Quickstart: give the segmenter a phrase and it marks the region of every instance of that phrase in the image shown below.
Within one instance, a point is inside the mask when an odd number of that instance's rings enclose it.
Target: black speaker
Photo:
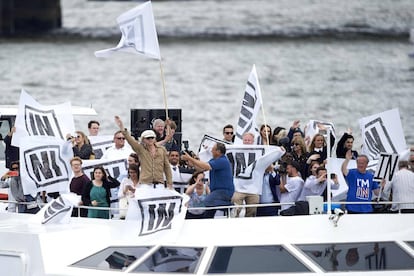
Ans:
[[[152,129],[152,121],[158,118],[164,120],[166,119],[166,114],[165,109],[131,109],[131,132],[134,137],[138,139],[143,131],[148,129]],[[181,150],[182,134],[182,128],[181,109],[169,109],[168,114],[169,118],[175,122],[177,126],[176,132],[175,133],[174,138],[177,142],[180,150]]]

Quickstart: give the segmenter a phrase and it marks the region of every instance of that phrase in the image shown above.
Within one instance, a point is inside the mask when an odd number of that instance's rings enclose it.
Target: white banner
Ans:
[[[22,89],[19,102],[19,106],[15,124],[16,130],[12,138],[12,145],[19,147],[22,145],[21,139],[24,137],[54,137],[62,140],[66,140],[66,135],[69,133],[74,134],[75,129],[71,105],[69,102],[57,105],[46,106],[38,103],[28,94]]]
[[[39,221],[43,224],[60,224],[69,223],[73,207],[73,206],[77,206],[80,201],[80,196],[73,193],[68,193],[66,194],[61,194],[58,198],[54,199],[43,207],[35,216],[34,220]]]
[[[249,132],[253,133],[256,139],[259,135],[259,131],[256,122],[256,118],[262,105],[262,101],[260,85],[256,71],[255,65],[254,64],[248,79],[246,86],[241,108],[240,115],[238,120],[234,144],[242,144],[242,137],[244,133]]]
[[[119,51],[127,52],[137,54],[141,54],[159,60],[161,59],[158,41],[153,14],[151,0],[144,3],[122,14],[117,18],[117,22],[120,28],[122,35],[121,39],[117,46],[113,48],[98,51],[94,52],[96,57],[108,57],[113,53]]]
[[[135,195],[135,199],[129,200],[129,205],[126,220],[129,221],[137,222],[137,231],[139,236],[144,236],[166,230],[170,230],[181,226],[184,220],[186,209],[183,202],[185,197],[174,190],[165,188],[161,185],[157,185],[154,189],[153,185],[143,184],[137,188]]]
[[[397,154],[380,153],[380,157],[377,166],[374,177],[374,180],[379,181],[383,179],[388,179],[386,180],[391,181],[393,177],[395,172],[398,171],[397,167],[399,158],[398,154]]]
[[[325,138],[326,142],[328,138],[327,135],[327,131],[323,129],[321,129],[320,125],[323,125],[324,128],[329,129],[329,130],[336,139],[336,137],[334,125],[332,122],[328,122],[319,120],[309,120],[308,124],[305,127],[304,131],[305,137],[305,141],[309,141],[309,146],[313,138],[316,134],[322,134]],[[335,145],[331,145],[332,147]]]
[[[96,136],[88,136],[88,138],[90,142],[93,149],[93,151],[95,155],[95,159],[100,159],[103,155],[104,152],[114,144],[113,139],[113,135],[100,135]]]
[[[267,167],[281,158],[285,152],[283,148],[275,146],[259,145],[226,145],[226,155],[230,162],[231,163],[236,191],[241,192],[261,195],[262,191],[262,185],[264,173]]]
[[[24,137],[21,139],[20,154],[20,174],[24,193],[34,196],[40,191],[53,192],[69,192],[69,177],[71,170],[69,163],[70,160],[73,156],[72,148],[70,143],[53,137]]]
[[[363,140],[363,144],[362,153],[366,154],[371,159],[378,159],[381,152],[388,153],[397,153],[400,155],[406,155],[407,147],[398,109],[393,109],[387,111],[366,117],[360,119],[359,122]],[[401,158],[402,160],[406,158]]]
[[[98,166],[102,166],[110,175],[112,177],[116,179],[121,175],[127,175],[127,160],[125,159],[113,159],[115,160],[107,159],[96,159],[94,160],[83,160],[82,168],[85,175],[87,175],[91,180],[93,177],[93,172],[94,168]]]
[[[229,142],[222,140],[213,137],[208,135],[204,135],[200,143],[200,145],[198,151],[198,157],[199,157],[201,161],[207,162],[211,159],[213,158],[211,150],[216,143],[230,144]]]

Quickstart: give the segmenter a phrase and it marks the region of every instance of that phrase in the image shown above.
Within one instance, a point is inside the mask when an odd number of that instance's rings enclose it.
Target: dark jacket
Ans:
[[[345,158],[346,152],[347,151],[344,147],[345,143],[348,138],[350,138],[354,139],[355,138],[351,135],[347,133],[344,133],[340,140],[338,142],[336,150],[336,157],[339,158]],[[356,159],[358,156],[358,152],[352,150],[352,159]]]
[[[11,145],[12,136],[6,135],[5,139],[4,137],[5,149],[5,154],[6,168],[11,169],[11,163],[14,161],[19,161],[19,148]]]
[[[111,177],[108,177],[108,180],[104,180],[102,186],[105,188],[106,192],[106,198],[108,205],[109,207],[110,205],[110,199],[111,193],[110,189],[118,187],[121,183],[119,181]],[[85,185],[84,188],[81,199],[82,199],[84,206],[91,206],[91,203],[90,192],[93,186],[93,184],[91,180],[90,182]]]

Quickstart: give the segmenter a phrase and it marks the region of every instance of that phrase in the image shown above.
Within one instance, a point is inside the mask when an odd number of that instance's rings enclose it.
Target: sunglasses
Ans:
[[[233,132],[223,132],[227,135],[233,135]]]
[[[292,144],[292,146],[300,146],[300,144],[299,143],[296,143]]]
[[[154,139],[156,137],[146,137],[143,139]]]
[[[116,139],[121,140],[125,140],[127,138],[123,137],[116,137]]]

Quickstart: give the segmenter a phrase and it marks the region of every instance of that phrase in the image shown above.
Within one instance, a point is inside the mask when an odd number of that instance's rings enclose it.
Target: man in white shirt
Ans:
[[[284,203],[292,202],[293,203],[297,201],[301,193],[304,183],[303,179],[299,175],[300,165],[297,161],[293,161],[287,165],[287,176],[285,175],[281,177],[280,189],[281,195],[280,199],[280,203],[282,203],[281,210],[281,215],[285,215],[284,211],[295,205],[293,204],[283,204]]]
[[[107,149],[104,153],[102,157],[102,159],[127,159],[130,154],[134,152],[129,146],[126,146],[125,141],[125,137],[122,133],[122,131],[116,131],[114,135],[114,145]]]
[[[123,131],[117,131],[114,135],[114,145],[107,149],[104,153],[101,159],[105,159],[116,160],[123,159],[127,160],[128,156],[132,153],[134,153],[134,152],[131,148],[131,147],[125,145],[125,137],[122,132]],[[118,195],[119,187],[115,188],[111,188],[111,208],[118,208]],[[115,216],[119,213],[118,211],[114,211],[111,213]],[[117,180],[121,182],[123,180],[118,178]],[[116,178],[119,176],[113,176]]]
[[[398,210],[402,213],[414,213],[414,173],[409,170],[409,163],[406,161],[400,161],[398,165],[399,165],[399,171],[395,173],[395,174],[391,182],[387,182],[384,188],[384,193],[389,194],[387,193],[392,192],[392,201],[399,202],[411,202],[411,204],[400,204],[396,203],[392,204],[392,210],[394,211]]]
[[[168,153],[169,161],[172,171],[172,177],[173,185],[176,190],[181,193],[183,193],[186,186],[187,186],[190,179],[194,170],[183,171],[184,168],[180,166],[180,154],[177,150],[173,150]]]

